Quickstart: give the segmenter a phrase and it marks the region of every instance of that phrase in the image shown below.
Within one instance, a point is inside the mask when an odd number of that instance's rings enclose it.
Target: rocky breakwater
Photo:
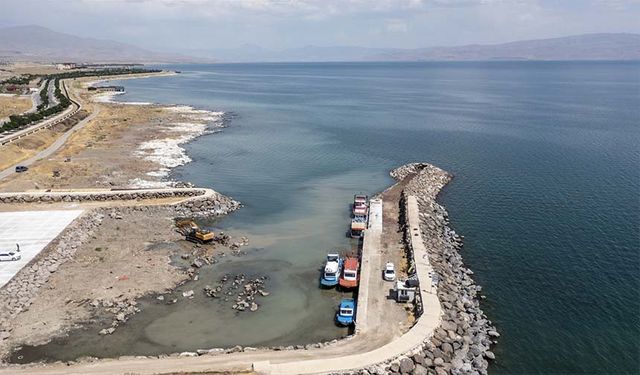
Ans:
[[[208,190],[202,189],[193,189],[189,188],[185,189],[169,188],[167,189],[141,190],[118,190],[99,192],[54,192],[32,193],[0,193],[0,203],[10,204],[15,203],[45,203],[68,202],[90,202],[113,201],[134,201],[146,199],[156,199],[205,196]],[[219,202],[222,195],[214,192],[212,196],[201,200],[207,202],[211,201],[211,205]]]
[[[177,204],[172,205],[172,209],[177,217],[205,217],[225,215],[238,209],[241,207],[241,203],[214,191],[210,191],[209,193],[202,196],[196,196],[195,198],[191,198]]]
[[[403,199],[410,195],[416,197],[419,206],[420,226],[425,246],[428,252],[430,262],[437,276],[437,294],[441,304],[443,313],[440,325],[422,347],[392,361],[383,368],[370,369],[374,372],[381,370],[386,373],[419,374],[487,374],[488,360],[495,359],[495,354],[489,350],[497,341],[498,333],[481,309],[478,297],[481,289],[472,279],[473,272],[464,266],[459,250],[462,245],[462,240],[449,225],[448,214],[445,208],[435,201],[441,189],[453,178],[450,174],[432,165],[424,163],[412,163],[393,170],[390,176],[399,181],[408,177],[412,179],[407,183],[403,193]],[[421,280],[422,283],[430,281]]]

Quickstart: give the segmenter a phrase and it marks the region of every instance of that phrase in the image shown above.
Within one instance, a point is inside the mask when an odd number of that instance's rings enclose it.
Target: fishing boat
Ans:
[[[367,204],[368,202],[368,196],[363,194],[358,194],[354,195],[354,203],[360,203]]]
[[[336,320],[337,324],[344,326],[348,326],[354,323],[356,304],[355,300],[351,298],[344,298],[340,303],[338,310],[336,314]]]
[[[366,216],[368,213],[368,197],[365,195],[359,194],[355,194],[354,197],[353,208],[352,212],[354,216]]]
[[[343,262],[338,253],[329,253],[321,276],[320,283],[322,286],[329,287],[335,286],[339,283],[339,279],[342,268],[342,262]]]
[[[366,221],[367,223],[366,217],[367,216],[357,215],[353,217],[351,224],[350,232],[350,236],[353,238],[360,238],[362,237],[367,226]]]
[[[359,275],[358,276],[359,268],[359,260],[355,257],[347,257],[345,261],[343,266],[342,275],[339,280],[340,287],[347,289],[351,289],[357,287],[358,283]]]

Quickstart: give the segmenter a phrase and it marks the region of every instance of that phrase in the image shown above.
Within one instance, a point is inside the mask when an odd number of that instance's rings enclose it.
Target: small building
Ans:
[[[397,302],[407,302],[412,303],[415,299],[417,289],[416,280],[409,279],[404,281],[398,280],[395,285],[394,290],[395,294],[395,298]]]

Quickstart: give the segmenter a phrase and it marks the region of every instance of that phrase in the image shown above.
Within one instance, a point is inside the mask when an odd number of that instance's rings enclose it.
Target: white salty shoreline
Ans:
[[[207,133],[210,129],[223,127],[224,112],[212,111],[199,109],[186,105],[161,105],[148,102],[137,102],[115,101],[115,97],[127,92],[103,92],[92,95],[95,102],[128,105],[142,105],[146,106],[157,105],[165,110],[179,114],[185,121],[168,123],[160,127],[161,132],[169,135],[168,137],[144,142],[134,151],[135,155],[144,159],[160,165],[159,169],[146,173],[153,180],[148,180],[139,177],[129,181],[130,187],[143,188],[165,187],[173,185],[174,181],[166,180],[173,168],[186,164],[192,161],[182,146],[196,138]],[[145,78],[160,75],[156,75],[109,78],[88,82],[85,87],[115,80]],[[176,73],[171,72],[163,75],[175,75]]]
[[[212,128],[219,128],[223,126],[223,120],[224,112],[217,112],[202,110],[198,110],[188,106],[163,107],[170,111],[179,113],[186,119],[195,121],[191,122],[174,122],[161,127],[162,132],[175,136],[143,142],[135,152],[136,155],[152,162],[159,164],[162,168],[146,173],[150,177],[165,179],[169,174],[171,169],[188,163],[192,161],[182,146],[196,138],[207,133]],[[174,183],[171,181],[149,181],[138,178],[131,181],[131,184],[136,187],[168,186]]]

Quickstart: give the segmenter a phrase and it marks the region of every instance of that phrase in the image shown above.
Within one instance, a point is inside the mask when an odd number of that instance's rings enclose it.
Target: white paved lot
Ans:
[[[18,261],[12,261],[0,262],[0,287],[4,286],[16,273],[30,261],[69,224],[82,213],[82,210],[70,210],[68,211],[34,211],[12,212],[0,212],[0,252],[16,249],[16,244],[20,245],[22,259]]]

